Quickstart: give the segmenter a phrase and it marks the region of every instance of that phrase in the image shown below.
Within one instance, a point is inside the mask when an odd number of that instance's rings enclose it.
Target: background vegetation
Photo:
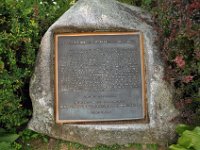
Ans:
[[[35,0],[1,0],[0,5],[0,129],[4,128],[4,132],[0,132],[0,136],[4,136],[4,138],[7,136],[13,137],[11,133],[18,133],[23,130],[32,114],[32,108],[30,99],[29,94],[29,83],[31,75],[33,71],[37,51],[38,51],[41,38],[50,25],[75,2],[72,0],[62,0],[56,1],[49,0],[45,1]],[[5,148],[5,141],[0,141],[0,145],[2,142]],[[5,132],[12,132],[9,134],[2,134]]]
[[[174,100],[174,103],[177,109],[178,109],[182,112],[180,117],[175,119],[176,120],[189,124],[196,125],[200,125],[200,1],[192,0],[182,0],[184,1],[176,0],[164,0],[159,3],[157,2],[156,6],[153,10],[154,17],[157,24],[157,30],[160,35],[159,40],[160,48],[161,46],[162,56],[166,63],[166,74],[165,79],[169,81],[176,88]]]
[[[31,115],[31,105],[29,95],[29,83],[31,75],[33,71],[37,51],[39,48],[40,40],[44,33],[53,22],[73,4],[74,0],[60,0],[56,2],[51,0],[47,1],[39,1],[5,0],[1,0],[0,7],[0,96],[0,126],[6,129],[11,131],[20,129],[22,125],[26,123]]]
[[[0,139],[0,145],[9,146],[13,146],[17,149],[21,149],[21,146],[16,143],[14,144],[10,144],[20,136],[20,140],[22,144],[27,139],[39,137],[46,141],[47,141],[47,137],[25,130],[26,125],[32,114],[32,108],[29,93],[29,83],[34,67],[36,55],[39,48],[40,41],[44,33],[52,23],[72,5],[74,4],[75,0],[1,0],[0,5],[0,137],[10,137],[10,140],[4,141]],[[158,44],[162,53],[162,57],[166,64],[166,74],[165,79],[176,88],[176,93],[174,99],[175,106],[182,112],[180,116],[171,121],[187,123],[194,126],[200,124],[200,27],[200,2],[197,0],[119,0],[119,1],[142,7],[150,11],[153,15],[155,22],[154,28],[155,27],[159,34]]]

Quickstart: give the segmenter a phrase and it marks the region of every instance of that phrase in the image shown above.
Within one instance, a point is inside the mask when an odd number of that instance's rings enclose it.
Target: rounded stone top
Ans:
[[[75,30],[81,29],[85,31],[92,30],[90,31],[101,30],[105,30],[103,31],[110,30],[138,30],[143,31],[141,30],[146,30],[146,28],[150,28],[150,26],[153,22],[151,18],[150,14],[139,8],[134,6],[130,6],[126,4],[120,3],[114,0],[80,0],[59,18],[50,28],[50,29],[55,30],[55,32],[71,32]]]

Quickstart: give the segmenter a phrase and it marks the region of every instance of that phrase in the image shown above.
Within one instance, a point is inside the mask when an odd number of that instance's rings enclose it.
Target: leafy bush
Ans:
[[[41,38],[44,33],[53,22],[73,4],[74,0],[58,0],[57,2],[51,1],[36,1],[32,0],[28,1],[16,0],[1,0],[0,7],[0,96],[0,149],[3,150],[22,149],[22,146],[14,141],[20,136],[22,138],[19,140],[22,144],[26,139],[30,139],[36,137],[41,138],[45,141],[49,140],[44,136],[35,133],[31,131],[24,130],[21,134],[16,134],[16,132],[21,131],[28,121],[31,116],[32,110],[31,101],[29,95],[29,83],[33,70],[37,51],[39,48]]]
[[[196,127],[193,129],[192,127],[182,124],[178,126],[177,126],[176,130],[177,132],[180,136],[176,145],[175,144],[170,146],[169,149],[172,150],[199,150],[200,148],[200,127]]]
[[[187,0],[183,1],[177,0],[137,0],[119,0],[119,1],[138,6],[140,6],[146,9],[150,10],[153,15],[155,22],[155,28],[159,34],[159,39],[158,37],[157,43],[160,47],[162,54],[162,59],[164,59],[166,65],[165,74],[165,79],[171,83],[176,89],[175,92],[174,103],[177,109],[178,109],[182,112],[179,118],[175,118],[174,120],[196,125],[200,124],[200,41],[200,31],[199,33],[200,25],[200,2],[196,0]]]
[[[12,131],[19,129],[27,122],[31,115],[31,102],[29,96],[29,81],[33,71],[37,50],[39,49],[39,45],[41,38],[44,33],[48,28],[63,12],[67,10],[74,1],[72,0],[59,0],[55,2],[51,0],[44,1],[44,0],[38,1],[30,0],[26,1],[20,0],[1,0],[0,7],[0,96],[0,127],[2,127]]]
[[[162,50],[162,56],[166,63],[166,69],[165,78],[176,88],[174,101],[176,108],[182,112],[179,121],[187,123],[196,125],[200,124],[200,41],[199,31],[200,27],[200,21],[199,17],[200,11],[200,2],[195,0],[185,1],[174,0],[174,1],[163,0],[157,2],[156,6],[153,10],[154,16],[157,23],[157,30],[160,34],[159,41],[160,46]]]

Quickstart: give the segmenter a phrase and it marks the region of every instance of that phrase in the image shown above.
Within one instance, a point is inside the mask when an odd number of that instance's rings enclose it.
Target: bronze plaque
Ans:
[[[144,68],[143,45],[143,39],[141,33],[129,32],[107,32],[103,33],[89,33],[67,34],[55,34],[55,96],[56,122],[61,123],[103,121],[111,121],[132,120],[145,119],[146,112],[145,105],[145,87]]]

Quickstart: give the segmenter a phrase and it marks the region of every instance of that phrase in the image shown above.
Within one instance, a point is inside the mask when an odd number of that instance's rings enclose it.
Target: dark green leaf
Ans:
[[[7,142],[12,143],[17,139],[19,138],[19,135],[15,134],[11,134],[7,133],[5,134],[3,134],[0,138],[0,142]]]
[[[169,148],[169,150],[189,150],[179,145],[171,145]]]
[[[12,148],[10,143],[4,142],[0,142],[0,150],[13,150],[13,148]]]
[[[187,130],[183,132],[182,135],[178,140],[178,144],[186,148],[194,148],[196,150],[200,150],[200,135],[194,132],[195,131],[189,131]]]
[[[178,126],[177,124],[176,131],[180,136],[185,130],[190,130],[194,129],[190,126],[183,124],[179,124]]]

